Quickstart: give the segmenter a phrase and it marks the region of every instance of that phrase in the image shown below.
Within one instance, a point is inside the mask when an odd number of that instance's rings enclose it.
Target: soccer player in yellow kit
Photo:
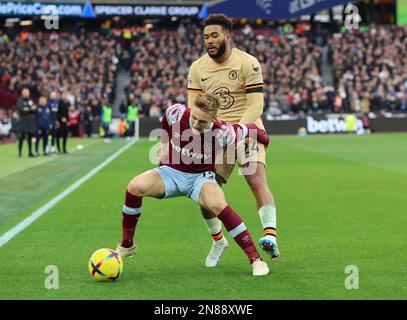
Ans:
[[[254,123],[260,128],[264,129],[261,117],[264,105],[262,72],[261,67],[257,59],[251,55],[236,48],[231,48],[231,34],[233,23],[225,14],[211,14],[202,22],[204,43],[207,54],[201,57],[191,65],[188,78],[188,102],[190,106],[196,94],[204,92],[214,93],[219,96],[222,102],[222,106],[218,113],[218,119],[231,124],[242,123],[240,124]],[[259,241],[259,246],[273,258],[279,257],[279,252],[276,239],[276,209],[273,197],[268,187],[266,175],[266,154],[265,147],[254,140],[249,140],[244,147],[244,152],[237,152],[236,161],[245,175],[246,180],[256,199],[258,211],[265,235]],[[219,262],[224,249],[228,247],[228,241],[223,237],[221,221],[210,211],[201,208],[202,214],[213,239],[213,244],[205,262],[206,267],[215,267]],[[216,166],[219,184],[227,183],[235,164],[225,160]]]

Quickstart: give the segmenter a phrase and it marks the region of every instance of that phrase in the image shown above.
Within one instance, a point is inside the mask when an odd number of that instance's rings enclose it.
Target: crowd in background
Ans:
[[[321,41],[315,41],[319,38],[304,25],[289,29],[282,27],[272,30],[254,30],[247,24],[244,28],[234,31],[233,40],[234,46],[255,56],[261,62],[265,87],[265,111],[276,115],[283,114],[292,114],[361,112],[365,113],[372,112],[402,111],[407,109],[407,29],[395,26],[373,26],[362,32],[339,32],[335,34],[325,34]],[[187,94],[186,89],[186,79],[190,64],[204,53],[201,37],[201,30],[195,25],[180,26],[176,32],[161,31],[144,35],[130,44],[131,60],[131,80],[126,90],[128,100],[140,105],[145,116],[159,116],[162,112],[162,108],[173,102],[185,103]],[[323,61],[321,43],[328,43],[327,62],[332,69],[333,77],[332,83],[323,83],[322,66]]]
[[[160,117],[164,108],[173,103],[186,103],[188,70],[191,63],[205,52],[202,42],[202,31],[196,24],[181,25],[176,29],[147,30],[139,27],[124,29],[103,28],[98,32],[79,29],[74,32],[52,33],[33,33],[23,32],[11,39],[0,30],[0,87],[20,92],[25,87],[29,88],[34,102],[38,104],[40,97],[48,97],[53,90],[60,95],[65,94],[69,103],[69,111],[77,117],[70,129],[73,136],[79,134],[76,124],[90,118],[102,118],[101,112],[105,106],[111,106],[115,99],[116,77],[119,69],[129,71],[130,81],[125,88],[126,99],[120,105],[121,118],[126,118],[129,106],[137,107],[141,116]],[[271,29],[253,29],[248,25],[234,30],[232,45],[255,56],[261,62],[265,87],[265,112],[274,115],[286,114],[295,115],[332,112],[337,113],[352,112],[359,113],[401,111],[407,110],[407,28],[392,26],[370,26],[362,31],[329,33],[325,32],[322,36],[306,23],[294,25],[286,25]],[[0,135],[4,137],[12,117],[11,112],[0,111]],[[325,61],[332,70],[333,80],[330,84],[323,81],[322,66]],[[324,59],[322,44],[327,44],[327,51]]]
[[[186,83],[189,67],[205,50],[202,46],[201,33],[200,29],[194,25],[181,26],[176,32],[169,32],[165,30],[156,32],[143,34],[135,41],[130,45],[130,72],[131,78],[130,82],[125,89],[128,100],[133,102],[134,98],[140,106],[143,113],[148,116],[160,116],[162,112],[162,108],[172,103],[186,103],[187,95],[187,87]]]
[[[162,112],[162,108],[173,102],[185,103],[187,95],[186,86],[186,80],[189,68],[193,61],[205,53],[202,43],[202,31],[197,25],[181,25],[175,33],[164,30],[144,35],[132,43],[130,49],[132,59],[130,68],[131,80],[126,89],[127,98],[131,101],[135,98],[146,116],[159,116]],[[252,30],[248,24],[244,28],[234,31],[233,40],[234,46],[255,56],[260,62],[262,66],[264,81],[266,85],[265,94],[265,104],[267,110],[275,97],[295,95],[297,88],[300,94],[317,91],[321,86],[321,76],[319,71],[321,63],[321,48],[306,37],[303,30],[299,31],[295,29],[288,33],[283,29],[278,29],[272,37],[270,33],[264,30]],[[297,106],[290,107],[290,100],[281,102],[282,112],[298,112]]]
[[[379,112],[386,111],[407,110],[407,28],[393,26],[389,27],[373,27],[366,32],[355,34],[348,33],[332,37],[329,41],[330,54],[338,100],[334,106],[334,111],[348,110],[356,112],[361,111],[365,113],[371,111]]]
[[[100,32],[87,32],[82,28],[80,32],[64,33],[44,33],[40,32],[34,33],[22,32],[16,37],[7,41],[0,41],[0,86],[19,91],[25,87],[29,88],[33,97],[38,98],[42,95],[46,95],[53,91],[66,92],[72,92],[73,104],[91,104],[93,100],[114,99],[115,74],[117,70],[118,58],[120,47],[117,42]]]

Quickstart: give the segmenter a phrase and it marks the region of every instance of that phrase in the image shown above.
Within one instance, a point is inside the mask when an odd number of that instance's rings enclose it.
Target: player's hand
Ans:
[[[249,130],[248,138],[249,137],[253,136],[250,133],[250,132],[255,130],[257,134],[257,141],[265,146],[266,149],[268,147],[270,142],[270,138],[269,137],[265,131],[260,129],[254,124],[250,124],[246,125]]]
[[[258,129],[257,132],[257,138],[258,142],[264,145],[266,149],[268,147],[270,142],[270,138],[264,130]]]

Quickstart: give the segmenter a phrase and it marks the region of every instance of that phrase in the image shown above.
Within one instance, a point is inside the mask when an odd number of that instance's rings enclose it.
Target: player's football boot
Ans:
[[[136,244],[133,244],[133,246],[129,248],[124,247],[119,244],[118,245],[115,251],[119,254],[121,258],[123,258],[133,256],[136,252],[137,248]]]
[[[214,241],[206,259],[205,264],[206,267],[215,267],[219,264],[221,256],[224,250],[229,247],[227,239],[223,236],[222,240]]]
[[[271,259],[275,259],[279,257],[280,255],[276,240],[277,239],[273,236],[268,235],[263,237],[259,240],[259,244],[263,251],[267,253],[271,258]]]
[[[269,269],[267,263],[260,259],[259,257],[259,259],[253,261],[252,264],[253,272],[253,276],[263,276],[268,274],[269,273]]]

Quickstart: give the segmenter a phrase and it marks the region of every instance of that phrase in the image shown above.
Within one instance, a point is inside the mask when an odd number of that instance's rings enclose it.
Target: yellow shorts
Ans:
[[[248,139],[238,144],[236,151],[236,163],[228,163],[226,152],[224,155],[224,160],[222,164],[216,164],[216,173],[221,179],[223,183],[227,183],[232,173],[237,161],[239,167],[243,167],[250,163],[263,163],[266,167],[266,150],[264,145],[260,144],[254,139]]]

